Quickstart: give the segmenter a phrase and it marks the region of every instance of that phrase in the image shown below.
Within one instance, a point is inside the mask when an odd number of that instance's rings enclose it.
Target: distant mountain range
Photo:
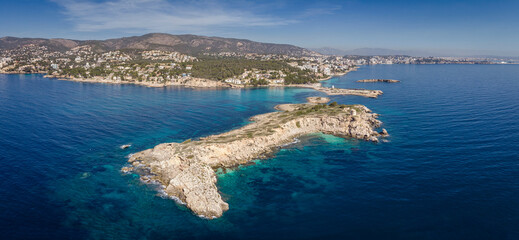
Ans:
[[[194,35],[176,35],[157,33],[153,33],[140,36],[103,40],[81,40],[59,39],[26,38],[6,37],[0,38],[0,49],[8,50],[29,44],[34,44],[40,46],[45,46],[54,51],[65,51],[78,46],[87,45],[92,46],[95,51],[101,52],[113,50],[129,49],[150,50],[160,50],[175,51],[186,54],[195,55],[203,53],[233,52],[240,53],[275,54],[282,54],[296,56],[304,56],[317,54],[316,52],[303,48],[286,44],[281,44],[263,43],[242,39],[200,36]]]
[[[175,35],[160,33],[151,33],[146,35],[102,40],[82,40],[60,39],[28,38],[6,37],[0,38],[0,50],[7,50],[14,49],[29,44],[33,44],[39,46],[45,46],[53,51],[66,51],[78,46],[89,45],[97,52],[103,52],[114,50],[134,49],[139,50],[159,50],[176,51],[184,54],[193,55],[198,55],[204,53],[215,53],[226,52],[245,53],[268,54],[281,54],[295,56],[308,56],[321,54],[342,56],[349,55],[371,56],[380,55],[402,55],[427,57],[428,56],[464,56],[476,57],[475,55],[467,54],[456,54],[452,52],[445,54],[414,50],[399,50],[380,48],[360,48],[349,50],[345,50],[327,47],[321,48],[309,49],[287,44],[282,44],[264,43],[243,39],[201,36],[197,35]],[[498,56],[490,56],[492,57],[499,58]]]
[[[409,50],[398,50],[382,48],[360,48],[349,50],[345,50],[333,48],[325,47],[323,48],[316,48],[310,49],[316,52],[326,55],[331,55],[344,56],[348,55],[371,56],[375,56],[402,55],[418,57],[444,57],[448,56],[453,57],[460,57],[483,58],[493,58],[497,59],[501,58],[506,59],[519,59],[519,57],[512,54],[495,55],[483,54],[474,54],[473,51],[451,50],[431,51]]]
[[[397,50],[381,48],[361,48],[349,50],[344,50],[333,48],[324,47],[326,48],[318,48],[310,49],[316,52],[327,55],[336,55],[340,56],[349,55],[372,56],[380,55],[378,56],[387,55],[397,55],[420,56],[433,56],[434,54],[424,51],[402,50]]]

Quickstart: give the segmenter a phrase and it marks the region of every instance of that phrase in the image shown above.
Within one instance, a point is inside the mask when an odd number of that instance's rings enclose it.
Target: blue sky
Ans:
[[[359,0],[345,1],[291,1],[287,0],[271,1],[225,1],[211,0],[189,1],[165,0],[16,0],[10,1],[2,0],[0,11],[0,36],[32,37],[84,39],[103,39],[137,35],[153,32],[162,32],[176,34],[196,34],[227,37],[243,38],[264,42],[287,43],[305,47],[332,47],[342,49],[352,49],[365,47],[407,50],[419,50],[452,55],[491,54],[513,56],[519,56],[519,0],[497,0],[491,1],[469,0],[457,0],[416,1],[402,0],[384,1],[380,0],[364,1]]]

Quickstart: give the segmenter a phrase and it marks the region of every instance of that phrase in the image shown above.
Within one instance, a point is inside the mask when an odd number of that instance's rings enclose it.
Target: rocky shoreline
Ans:
[[[141,82],[118,80],[112,80],[105,78],[100,77],[92,78],[76,78],[63,76],[49,75],[45,75],[44,78],[55,78],[59,80],[79,82],[94,83],[117,84],[131,84],[144,86],[149,87],[157,87],[180,86],[196,88],[230,88],[234,85],[218,81],[214,81],[206,79],[198,78],[190,78],[176,81],[172,81],[164,83],[150,82]]]
[[[25,74],[46,74],[46,72],[44,71],[29,72],[21,71],[4,71],[0,70],[0,74],[16,75]]]
[[[200,78],[188,77],[184,79],[178,79],[173,81],[169,81],[165,83],[151,82],[141,82],[118,80],[114,80],[102,77],[86,78],[77,78],[59,75],[45,75],[44,78],[55,78],[59,80],[92,83],[119,84],[132,84],[150,87],[157,87],[180,86],[192,88],[236,88],[259,87],[286,87],[309,88],[331,95],[353,95],[373,98],[377,98],[378,96],[383,94],[383,92],[379,90],[355,89],[347,89],[323,87],[321,83],[307,84],[292,84],[288,85],[282,84],[271,84],[263,86],[241,85],[234,84],[206,79]],[[318,80],[319,81],[325,81],[337,76],[341,76],[347,74],[349,71],[343,73]],[[354,67],[351,71],[357,70]]]
[[[373,113],[366,107],[362,105],[341,105],[334,103],[327,105],[322,103],[330,99],[319,97],[313,97],[305,104],[278,105],[276,108],[283,111],[258,115],[251,118],[252,123],[241,128],[224,133],[201,138],[196,141],[187,140],[181,143],[165,143],[144,151],[133,154],[129,160],[130,166],[122,168],[123,172],[133,171],[139,173],[145,180],[156,182],[163,186],[165,194],[182,202],[198,216],[211,219],[220,217],[230,206],[223,200],[216,186],[217,179],[215,170],[219,168],[228,168],[248,163],[256,159],[261,159],[270,154],[274,153],[279,147],[289,143],[300,136],[319,132],[344,137],[350,137],[369,141],[378,142],[378,138],[387,135],[387,131],[378,132],[374,130],[382,125],[377,114]]]

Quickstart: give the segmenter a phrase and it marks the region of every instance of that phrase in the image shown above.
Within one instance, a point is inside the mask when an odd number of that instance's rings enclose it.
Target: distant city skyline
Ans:
[[[117,0],[21,0],[5,2],[0,10],[0,36],[85,39],[105,39],[140,35],[153,32],[176,34],[191,34],[249,39],[254,41],[291,44],[307,48],[318,48],[327,47],[345,50],[361,48],[380,48],[412,52],[425,52],[437,55],[482,55],[519,56],[519,13],[519,1],[508,0],[486,1],[475,0],[453,1],[440,0],[434,1],[420,1],[398,0],[389,2],[380,0],[366,1],[265,1],[258,2],[248,1],[219,1]]]

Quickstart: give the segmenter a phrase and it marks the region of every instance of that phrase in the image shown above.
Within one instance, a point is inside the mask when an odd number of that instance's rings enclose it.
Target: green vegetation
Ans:
[[[304,71],[299,69],[295,69],[295,71],[287,74],[285,78],[285,82],[283,82],[287,85],[292,84],[304,84],[317,82],[317,78],[315,75],[311,75],[309,71]]]
[[[282,55],[268,55],[240,54],[232,53],[220,55],[202,55],[195,57],[175,52],[159,50],[124,49],[109,51],[104,51],[98,43],[93,43],[88,46],[81,46],[62,52],[50,52],[45,48],[32,46],[30,50],[24,49],[13,49],[8,56],[13,58],[9,63],[8,67],[3,67],[2,71],[11,72],[44,72],[62,77],[81,78],[91,79],[99,77],[99,79],[140,83],[145,82],[162,83],[167,84],[168,82],[180,84],[184,83],[192,77],[219,81],[223,81],[232,78],[231,84],[255,86],[267,85],[271,83],[300,84],[313,83],[323,76],[321,72],[299,69],[308,67],[304,64],[311,64],[313,68],[326,66],[321,62],[314,60],[292,58]],[[161,48],[152,44],[151,48]]]
[[[108,70],[102,67],[96,67],[91,69],[90,70],[90,76],[107,76],[109,73],[109,71],[106,71]]]
[[[259,60],[236,58],[224,58],[220,59],[205,59],[192,63],[193,65],[191,72],[193,77],[204,78],[214,80],[221,80],[242,75],[247,70],[259,70],[263,74],[267,74],[268,71],[276,71],[271,73],[268,79],[278,79],[281,77],[278,71],[281,71],[287,75],[285,78],[285,84],[300,84],[316,82],[317,77],[309,71],[304,71],[289,65],[285,61],[273,60],[265,61]],[[251,84],[256,86],[259,85],[267,85],[269,82],[263,79],[259,80],[255,80],[253,79]]]
[[[193,66],[191,71],[193,76],[196,77],[209,79],[216,80],[222,80],[233,77],[238,76],[244,73],[246,69],[251,70],[251,69],[264,70],[287,70],[291,67],[289,65],[283,62],[279,61],[266,61],[246,59],[236,58],[225,58],[221,59],[206,59],[199,61],[193,63]]]
[[[87,76],[86,71],[86,69],[82,68],[66,68],[65,70],[64,68],[62,74],[76,77],[83,76],[83,77]]]
[[[253,78],[255,79],[253,79],[248,83],[251,85],[256,86],[263,85],[267,85],[270,83],[267,80],[263,79],[258,79],[260,80]]]

